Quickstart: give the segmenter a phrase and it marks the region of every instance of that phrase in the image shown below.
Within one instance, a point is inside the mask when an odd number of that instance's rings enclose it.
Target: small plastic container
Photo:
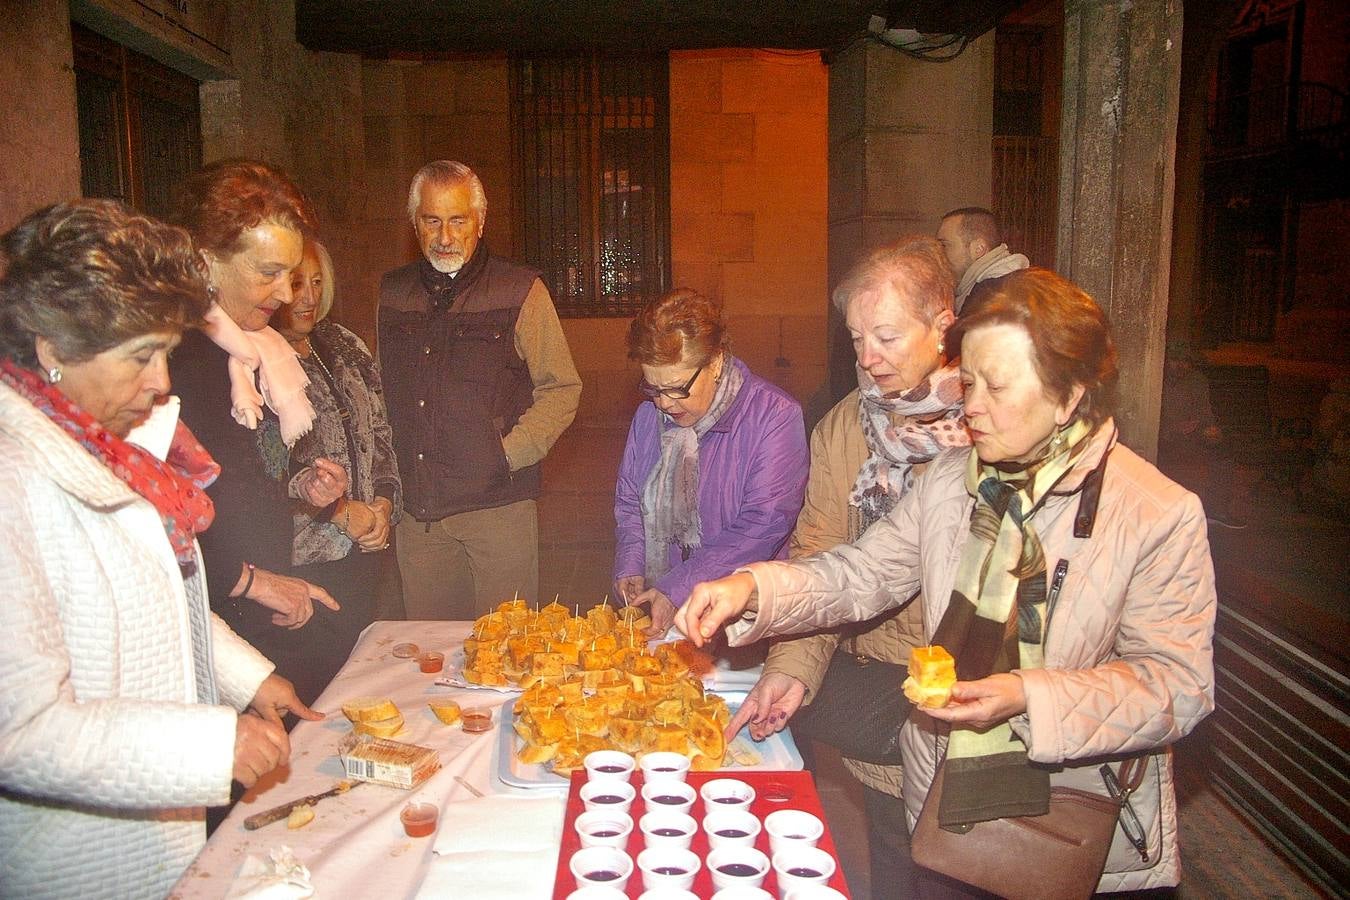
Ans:
[[[418,655],[418,662],[421,672],[429,674],[437,674],[443,671],[445,659],[445,654],[438,651],[426,651]]]
[[[659,846],[645,848],[637,857],[637,865],[641,872],[644,889],[651,890],[663,887],[671,887],[687,891],[691,889],[701,865],[698,855],[689,850],[676,847]]]
[[[777,810],[764,818],[764,829],[768,832],[771,854],[798,847],[815,847],[823,834],[824,828],[822,821],[810,813],[800,810]]]
[[[636,765],[634,758],[626,753],[614,750],[601,750],[588,753],[584,759],[584,764],[589,782],[611,781],[628,783]]]
[[[669,846],[689,850],[697,825],[693,818],[686,814],[658,809],[647,813],[640,818],[639,825],[646,847]]]
[[[742,886],[738,885],[724,888],[716,891],[712,896],[712,900],[774,900],[774,896],[762,887]]]
[[[580,788],[579,795],[587,812],[620,812],[628,815],[636,794],[632,785],[626,782],[607,781],[603,782],[588,782]]]
[[[633,861],[626,852],[610,847],[592,847],[581,849],[574,853],[569,862],[569,869],[573,875],[578,889],[593,885],[612,887],[624,892],[634,867]]]
[[[608,886],[592,884],[575,890],[568,894],[566,900],[628,900],[627,894],[623,891]]]
[[[462,709],[462,714],[461,718],[463,731],[474,734],[478,734],[490,731],[493,726],[493,715],[491,707],[467,707]]]
[[[410,837],[425,837],[434,833],[438,824],[439,808],[435,804],[422,801],[411,801],[404,806],[400,814],[400,819],[406,834]]]
[[[786,849],[774,854],[772,861],[772,867],[776,876],[780,895],[787,897],[806,885],[815,884],[826,885],[837,869],[836,863],[830,854],[816,847],[801,846]]]
[[[688,814],[697,795],[693,787],[683,782],[668,781],[643,784],[641,795],[648,810],[664,810]]]
[[[711,849],[734,846],[753,847],[762,829],[760,821],[755,815],[747,810],[737,809],[717,809],[708,811],[703,820],[703,827]]]
[[[847,900],[844,894],[832,887],[822,884],[809,884],[794,888],[787,896],[787,900]]]
[[[748,810],[755,797],[755,791],[750,785],[737,779],[719,778],[704,783],[699,792],[705,804],[705,813],[720,808],[738,808]]]
[[[645,783],[665,781],[685,781],[690,767],[690,759],[682,754],[663,751],[644,754],[640,763]]]
[[[579,837],[582,847],[605,846],[626,849],[633,827],[633,821],[628,815],[617,811],[600,810],[582,813],[574,820],[574,828]]]
[[[404,642],[395,645],[391,652],[395,658],[406,659],[417,658],[421,650],[416,643]]]
[[[646,890],[639,896],[638,900],[699,900],[698,895],[689,890],[666,886],[661,886],[650,890]]]
[[[707,857],[707,863],[714,887],[718,890],[733,886],[761,887],[770,867],[770,860],[765,854],[751,846],[725,846],[712,850]]]

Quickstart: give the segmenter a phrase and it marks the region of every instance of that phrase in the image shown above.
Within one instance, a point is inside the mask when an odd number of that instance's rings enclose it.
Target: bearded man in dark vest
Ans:
[[[536,501],[540,488],[539,463],[575,416],[582,385],[549,293],[537,271],[490,254],[482,239],[487,203],[481,182],[468,166],[441,160],[424,166],[412,180],[407,206],[424,258],[383,275],[377,327],[385,396],[404,492],[404,514],[395,533],[406,611],[409,619],[473,619],[513,596],[535,599],[538,588],[538,534]]]

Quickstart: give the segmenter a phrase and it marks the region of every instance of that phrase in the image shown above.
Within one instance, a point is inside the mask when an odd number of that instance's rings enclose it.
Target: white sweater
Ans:
[[[205,842],[204,805],[228,803],[237,712],[245,707],[274,666],[209,612],[201,570],[185,583],[156,510],[20,395],[0,383],[0,685],[0,897],[163,897]],[[188,603],[201,604],[200,622],[210,622],[211,644],[204,659],[213,661],[214,685],[197,685]],[[208,705],[198,702],[199,687],[228,705]]]

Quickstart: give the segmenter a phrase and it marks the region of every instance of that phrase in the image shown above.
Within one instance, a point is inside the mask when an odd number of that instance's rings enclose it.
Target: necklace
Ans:
[[[336,380],[318,352],[314,348],[309,339],[305,338],[305,344],[308,349],[310,354],[318,364],[332,386],[336,391],[337,385]]]

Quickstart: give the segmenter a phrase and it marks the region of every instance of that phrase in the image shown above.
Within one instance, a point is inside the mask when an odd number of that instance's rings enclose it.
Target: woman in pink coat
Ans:
[[[979,309],[948,332],[960,341],[966,416],[974,446],[936,458],[895,510],[854,543],[796,561],[759,563],[695,588],[676,623],[699,644],[726,624],[732,645],[868,619],[922,590],[925,638],[953,653],[958,678],[948,707],[912,713],[902,733],[905,800],[912,825],[922,809],[940,759],[947,758],[940,818],[944,826],[1043,811],[1051,784],[1109,794],[1099,770],[1103,763],[1137,756],[1148,760],[1144,781],[1130,803],[1140,826],[1123,816],[1097,889],[1113,891],[1176,885],[1180,876],[1170,745],[1189,732],[1213,707],[1212,639],[1216,600],[1204,514],[1199,500],[1120,443],[1111,415],[1117,379],[1116,355],[1105,316],[1088,295],[1051,271],[1032,269],[1006,276]]]

